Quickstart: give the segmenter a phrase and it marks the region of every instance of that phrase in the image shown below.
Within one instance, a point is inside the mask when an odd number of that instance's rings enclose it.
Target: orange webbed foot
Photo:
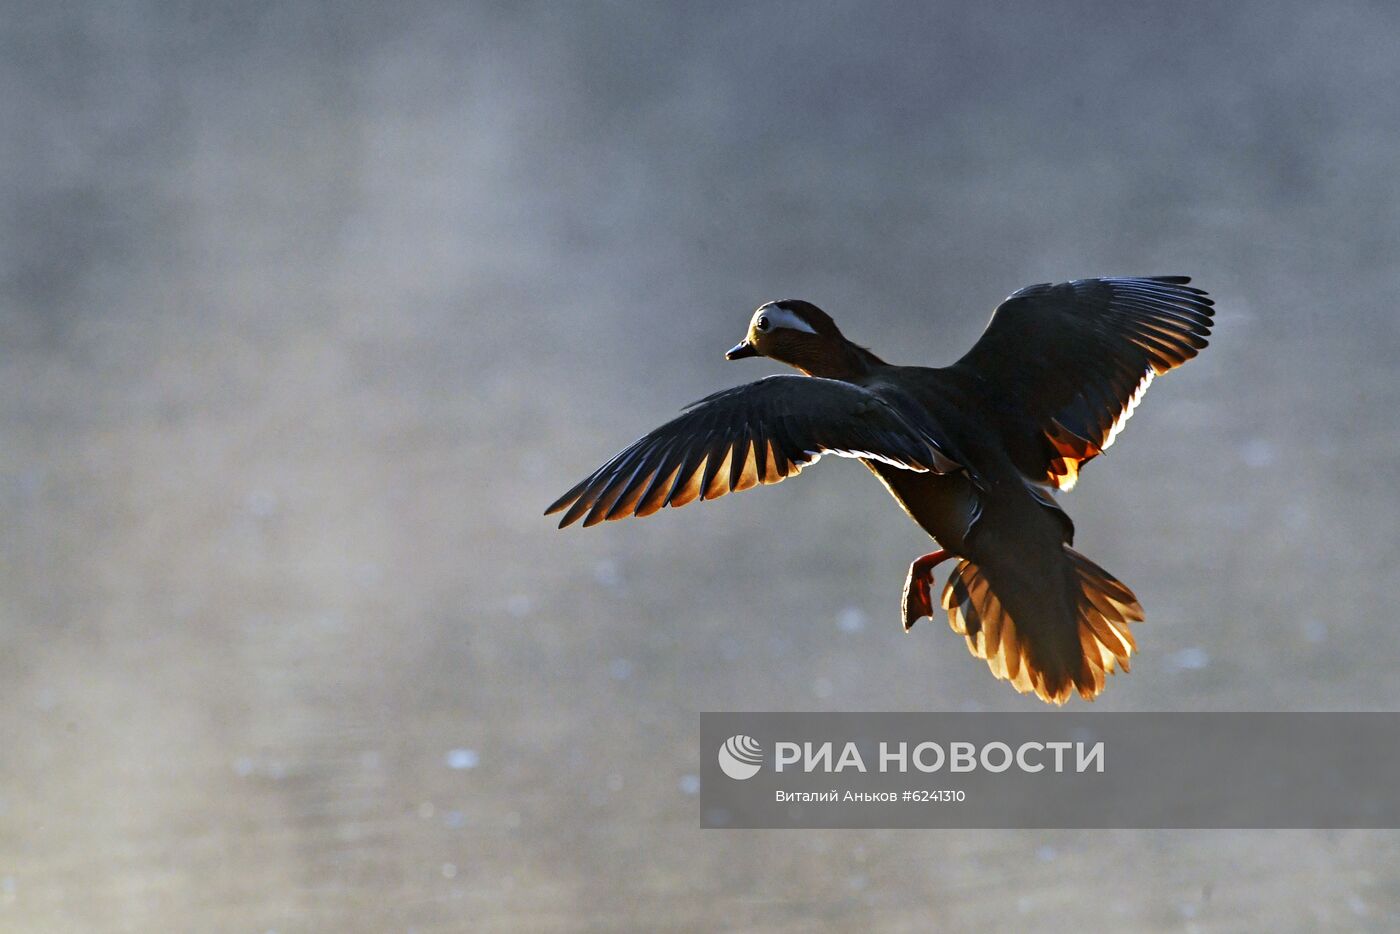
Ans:
[[[932,572],[936,565],[952,556],[947,550],[939,550],[921,556],[911,563],[904,588],[902,608],[905,631],[909,631],[920,618],[933,616],[932,592]]]

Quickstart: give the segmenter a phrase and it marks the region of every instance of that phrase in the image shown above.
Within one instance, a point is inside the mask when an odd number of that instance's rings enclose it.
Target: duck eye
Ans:
[[[760,316],[756,324],[757,329],[760,331],[767,331],[769,327],[769,319],[765,316]]]

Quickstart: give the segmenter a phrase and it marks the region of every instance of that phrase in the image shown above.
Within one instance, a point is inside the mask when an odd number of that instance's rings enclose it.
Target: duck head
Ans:
[[[745,339],[725,353],[727,359],[734,360],[757,356],[766,357],[791,366],[809,375],[841,379],[863,374],[871,365],[883,363],[868,351],[851,343],[843,336],[830,316],[813,304],[800,300],[783,300],[762,305],[753,313]]]

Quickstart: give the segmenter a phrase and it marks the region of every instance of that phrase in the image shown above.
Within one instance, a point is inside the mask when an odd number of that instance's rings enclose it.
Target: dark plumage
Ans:
[[[949,556],[959,558],[941,597],[952,626],[1000,679],[1059,704],[1074,691],[1092,699],[1116,667],[1126,670],[1135,645],[1128,627],[1143,617],[1130,589],[1071,548],[1074,525],[1045,489],[1070,490],[1082,466],[1110,446],[1153,377],[1182,364],[1208,345],[1214,303],[1185,277],[1087,279],[1022,288],[999,305],[982,337],[963,358],[946,368],[893,366],[847,340],[825,312],[801,300],[770,303],[754,312],[748,334],[728,357],[766,356],[793,366],[806,376],[775,376],[714,394],[628,447],[551,505],[546,513],[564,511],[560,527],[637,516],[787,478],[826,453],[859,458],[880,478],[908,514],[942,546],[911,564],[904,594],[904,626],[932,613],[931,571]]]

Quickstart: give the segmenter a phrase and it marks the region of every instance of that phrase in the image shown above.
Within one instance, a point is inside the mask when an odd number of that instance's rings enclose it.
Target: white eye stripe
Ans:
[[[768,331],[778,328],[784,328],[816,335],[816,330],[804,320],[793,312],[771,303],[762,306],[755,312],[753,323],[756,330],[760,316],[768,318]]]

